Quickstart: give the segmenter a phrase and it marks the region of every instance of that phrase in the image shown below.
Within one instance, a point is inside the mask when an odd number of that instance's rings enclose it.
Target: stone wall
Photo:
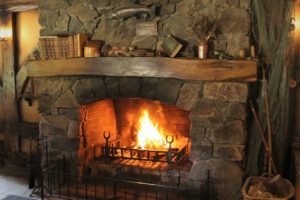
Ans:
[[[238,83],[186,81],[182,80],[161,78],[103,77],[75,77],[69,78],[65,77],[63,78],[38,78],[34,79],[36,87],[35,90],[38,96],[39,102],[39,110],[43,115],[40,125],[40,132],[41,136],[47,136],[49,147],[49,159],[53,160],[64,155],[71,164],[73,173],[83,164],[84,157],[79,151],[79,147],[84,139],[80,129],[81,121],[79,111],[82,105],[99,100],[110,98],[126,98],[135,97],[153,100],[158,100],[164,103],[175,105],[184,110],[190,111],[189,117],[191,121],[190,133],[191,143],[190,159],[193,163],[191,170],[188,175],[190,182],[194,186],[204,180],[207,174],[207,170],[211,170],[213,178],[218,182],[218,194],[227,195],[229,199],[234,199],[239,193],[242,183],[242,170],[239,163],[244,160],[244,151],[246,136],[246,131],[245,126],[247,114],[246,103],[248,95],[248,84]]]
[[[88,33],[91,39],[103,40],[110,45],[123,47],[132,45],[140,48],[153,49],[157,49],[157,44],[165,38],[169,34],[171,34],[181,41],[186,46],[196,47],[197,40],[188,26],[189,22],[188,15],[194,7],[199,8],[200,12],[208,13],[211,18],[216,18],[218,14],[222,14],[220,23],[214,43],[215,50],[222,50],[233,56],[237,56],[240,49],[249,49],[249,33],[251,25],[249,12],[250,6],[250,0],[100,0],[39,0],[39,7],[40,13],[39,22],[42,28],[40,32],[41,36],[52,35],[68,34],[72,35],[78,33]],[[135,36],[136,23],[146,21],[142,18],[130,17],[126,19],[114,19],[110,20],[106,18],[113,10],[123,6],[131,5],[132,4],[138,4],[146,6],[157,6],[156,17],[150,20],[158,23],[158,36]]]
[[[78,150],[81,144],[82,136],[79,131],[81,121],[79,112],[81,105],[108,98],[124,98],[137,97],[151,100],[156,99],[168,104],[173,104],[182,109],[190,111],[191,126],[190,131],[191,144],[190,159],[193,163],[191,170],[188,174],[189,180],[195,185],[206,178],[207,170],[211,170],[212,176],[217,182],[217,192],[219,199],[227,200],[237,199],[241,188],[243,171],[241,167],[244,157],[246,134],[246,128],[248,85],[239,83],[203,82],[178,80],[174,79],[114,77],[64,77],[60,78],[35,78],[35,89],[39,102],[39,112],[43,114],[40,124],[40,135],[48,137],[50,160],[54,160],[58,157],[65,155],[71,166],[72,172],[78,172],[78,166],[82,165],[83,159]],[[218,14],[222,13],[220,24],[214,43],[214,49],[223,51],[236,57],[241,49],[249,49],[250,15],[250,0],[50,0],[39,0],[39,22],[42,28],[40,32],[40,36],[55,35],[73,35],[79,33],[87,33],[91,39],[103,40],[109,45],[122,47],[129,46],[156,50],[167,35],[172,34],[186,46],[194,47],[199,43],[188,26],[189,22],[188,15],[195,6],[213,18]],[[145,21],[145,18],[131,17],[124,19],[108,19],[107,16],[115,9],[133,4],[157,7],[156,17],[148,20],[158,22],[158,36],[136,36],[136,23]]]

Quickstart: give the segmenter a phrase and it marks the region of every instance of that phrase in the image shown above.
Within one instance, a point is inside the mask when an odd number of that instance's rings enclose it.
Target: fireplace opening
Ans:
[[[190,122],[188,118],[189,112],[181,109],[173,105],[164,104],[159,101],[153,101],[136,98],[129,99],[111,99],[103,100],[86,105],[81,108],[81,134],[82,136],[81,149],[83,153],[87,148],[93,150],[83,154],[86,167],[95,158],[124,165],[133,165],[148,168],[158,168],[174,166],[188,162],[189,148],[189,136]]]

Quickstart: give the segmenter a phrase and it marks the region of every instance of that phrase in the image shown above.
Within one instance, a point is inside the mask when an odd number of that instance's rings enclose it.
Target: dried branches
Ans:
[[[217,17],[218,18],[213,18],[207,15],[206,15],[198,9],[197,8],[193,8],[188,14],[189,22],[188,27],[193,33],[197,38],[199,42],[206,42],[211,38],[215,36],[215,33],[219,25],[219,24],[222,14]]]

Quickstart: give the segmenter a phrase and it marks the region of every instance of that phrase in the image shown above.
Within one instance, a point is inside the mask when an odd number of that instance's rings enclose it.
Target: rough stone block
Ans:
[[[56,107],[52,106],[51,109],[51,115],[58,115],[58,109]]]
[[[201,127],[198,127],[192,124],[191,129],[190,127],[190,132],[191,144],[194,145],[203,145],[203,141],[204,143],[206,139],[205,138],[205,128]]]
[[[250,9],[251,0],[240,0],[240,6],[241,8]]]
[[[106,91],[105,87],[104,80],[103,78],[93,78],[92,81],[94,93],[94,96],[98,99],[105,99],[106,97]]]
[[[75,82],[72,88],[73,93],[76,97],[78,101],[82,104],[86,104],[97,100],[104,99],[106,96],[106,94],[104,82],[102,78],[98,78],[91,77],[84,79],[80,79]]]
[[[158,81],[156,93],[155,99],[159,100],[165,103],[174,104],[177,102],[178,97],[179,93],[182,83],[181,81],[173,79],[162,79]]]
[[[214,50],[217,51],[221,51],[226,52],[227,50],[227,42],[226,38],[217,38],[217,39],[213,41]]]
[[[250,45],[250,41],[249,36],[239,35],[232,33],[234,34],[228,34],[226,35],[227,41],[227,53],[230,55],[235,56],[239,56],[239,53],[241,49],[243,49],[245,50],[245,54],[246,56],[250,56],[250,51],[249,53]]]
[[[244,145],[238,145],[218,144],[214,144],[213,147],[213,157],[223,158],[223,159],[231,161],[239,161],[243,160],[244,154]]]
[[[194,162],[191,170],[189,176],[190,180],[197,180],[203,183],[207,178],[209,172],[212,180],[217,180],[218,186],[222,187],[214,187],[216,195],[217,195],[217,199],[228,200],[239,199],[240,192],[243,182],[243,170],[239,167],[237,163],[233,162],[226,161],[222,159],[213,158],[213,159],[202,161],[198,161]]]
[[[41,113],[46,114],[50,114],[51,112],[51,107],[53,103],[53,97],[50,95],[42,95],[38,97],[38,111]]]
[[[123,47],[130,46],[135,36],[136,27],[133,25],[137,23],[138,19],[137,19],[133,17],[129,18],[126,20],[118,20],[116,19],[112,20],[108,20],[104,17],[102,17],[101,21],[95,30],[92,39],[99,40],[104,40],[106,43],[112,45],[110,46],[114,46]]]
[[[80,119],[79,109],[66,109],[60,108],[62,109],[58,109],[58,114],[63,115],[69,119],[72,120],[77,121],[81,120]]]
[[[158,79],[156,78],[144,78],[143,77],[142,82],[141,97],[147,99],[153,100],[155,95],[157,85],[158,81]]]
[[[35,91],[37,96],[40,96],[45,94],[54,96],[58,96],[63,93],[64,93],[74,84],[74,80],[73,79],[64,77],[65,78],[35,78],[34,81]]]
[[[39,13],[40,13],[39,16],[39,20],[38,18],[39,24],[43,27],[53,27],[56,23],[56,21],[59,16],[59,12],[56,10],[40,10]]]
[[[78,138],[79,136],[80,123],[77,121],[69,120],[68,129],[67,133],[69,138]]]
[[[97,9],[99,13],[103,13],[103,12],[111,10],[113,8],[110,5],[111,1],[110,3],[110,0],[102,0],[100,1],[94,0],[91,2],[93,6]]]
[[[227,4],[230,6],[235,7],[239,7],[239,1],[241,0],[227,0]]]
[[[75,82],[72,88],[72,91],[74,95],[80,104],[86,104],[95,101],[96,99],[94,95],[93,84],[92,79],[88,79],[89,78],[85,79],[80,79]]]
[[[169,0],[169,4],[170,3],[176,4],[182,2],[182,0]]]
[[[226,7],[228,6],[227,1],[228,0],[215,0],[215,4],[219,6]]]
[[[210,146],[193,145],[191,146],[190,155],[190,160],[194,162],[195,161],[206,160],[211,158],[212,156],[212,146],[210,143]]]
[[[211,142],[221,144],[245,144],[246,132],[243,122],[238,120],[229,124],[224,126],[225,127],[220,127],[216,129],[207,129],[206,133],[206,137],[208,137]]]
[[[230,34],[242,35],[246,35],[249,33],[251,26],[251,22],[250,15],[246,9],[237,8],[233,7],[227,7],[224,11],[222,17],[220,21],[220,32],[225,35]]]
[[[39,0],[39,9],[47,9],[51,10],[60,9],[67,8],[65,7],[69,6],[69,3],[67,1],[63,0],[53,0],[49,1],[45,0],[41,0],[40,2]]]
[[[174,13],[176,9],[176,8],[175,4],[170,3],[168,4],[167,4],[163,6],[162,5],[161,11],[161,15],[170,15]]]
[[[63,32],[67,33],[70,19],[70,17],[66,12],[62,14],[57,18],[56,24],[55,22],[56,28],[57,28],[61,30]]]
[[[213,100],[206,99],[202,98],[203,99],[199,99],[195,106],[192,110],[189,117],[192,122],[192,124],[196,126],[210,128],[219,126],[223,124],[222,117],[220,111],[217,109]]]
[[[68,127],[69,120],[66,119],[66,117],[59,115],[48,115],[43,118],[48,122],[48,124],[54,127],[56,127],[62,129],[66,131]]]
[[[204,85],[203,94],[205,98],[210,99],[226,101],[235,102],[246,102],[248,98],[248,85],[244,83],[240,83],[218,82],[205,82]]]
[[[74,35],[78,33],[85,33],[84,25],[82,23],[76,16],[71,16],[71,18],[69,24],[69,33],[70,35]]]
[[[47,136],[51,134],[51,127],[46,119],[44,117],[42,118],[41,119],[39,123],[39,127],[40,137],[42,137]]]
[[[58,135],[63,136],[67,134],[68,121],[64,116],[54,115],[47,115],[40,120],[39,127],[40,136]]]
[[[176,106],[184,110],[190,111],[196,102],[198,97],[199,92],[203,86],[203,84],[184,83],[180,90],[179,97],[177,101]]]
[[[247,106],[246,103],[229,102],[219,101],[215,101],[216,106],[218,110],[222,113],[222,117],[224,121],[233,120],[231,119],[240,120],[244,120],[246,119],[248,114],[247,110]]]
[[[75,139],[66,137],[52,137],[54,138],[49,138],[48,143],[50,148],[54,150],[64,151],[68,151],[70,152],[74,151],[78,151],[79,147],[79,139]]]
[[[140,4],[149,6],[154,4],[155,5],[164,5],[168,3],[168,0],[144,0],[139,2]]]
[[[67,8],[69,14],[77,17],[81,20],[80,21],[84,23],[92,20],[99,16],[99,14],[95,8],[91,5],[87,5],[77,4],[78,5],[69,6],[68,9]]]
[[[148,49],[155,50],[156,48],[157,41],[157,37],[153,36],[140,36],[138,35],[133,39],[132,46],[135,46],[139,49]]]
[[[120,78],[119,79],[119,84],[120,92],[120,96],[126,98],[134,97],[138,97],[139,95],[140,90],[141,86],[141,78],[136,78],[122,77]]]
[[[106,79],[105,77],[105,81],[106,93],[109,98],[118,98],[119,96],[119,85],[118,78],[111,77],[107,77]]]
[[[71,90],[69,90],[63,94],[58,98],[54,104],[55,107],[60,108],[79,108],[80,106],[77,100],[73,94]]]

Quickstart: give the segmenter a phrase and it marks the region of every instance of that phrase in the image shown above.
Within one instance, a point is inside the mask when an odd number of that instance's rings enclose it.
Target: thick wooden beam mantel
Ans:
[[[149,77],[172,78],[187,80],[218,81],[253,82],[257,80],[257,62],[254,60],[247,61],[243,60],[229,60],[207,59],[203,60],[195,59],[179,59],[160,57],[101,57],[97,58],[80,58],[56,60],[47,60],[29,61],[24,64],[21,71],[18,74],[17,81],[19,79],[17,87],[19,89],[24,88],[23,85],[26,80],[24,76],[29,77],[44,77],[67,76],[78,76],[82,75],[99,76],[119,76],[142,77]]]
[[[0,0],[0,12],[17,12],[29,10],[36,9],[38,8],[38,4],[37,0]]]

